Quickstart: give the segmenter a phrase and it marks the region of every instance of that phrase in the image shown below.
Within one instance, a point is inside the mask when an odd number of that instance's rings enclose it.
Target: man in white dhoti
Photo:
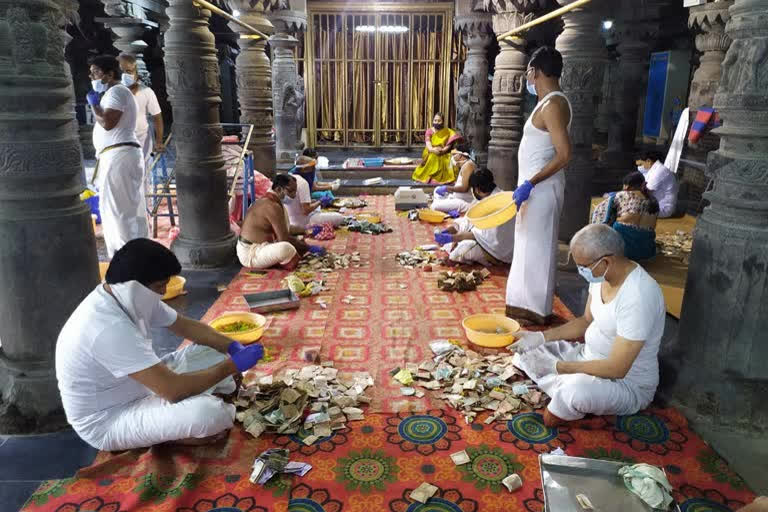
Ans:
[[[455,217],[465,213],[474,199],[469,181],[470,177],[477,168],[476,163],[471,159],[470,152],[471,148],[467,142],[460,142],[457,146],[451,153],[451,164],[457,171],[457,178],[453,186],[445,185],[438,186],[435,190],[435,197],[430,207],[431,209],[447,213]]]
[[[468,264],[480,264],[486,266],[511,262],[514,245],[514,218],[494,228],[482,230],[477,228],[465,217],[461,217],[441,233],[435,234],[435,239],[449,254],[449,259],[454,262]],[[493,175],[489,170],[483,168],[475,171],[468,179],[471,192],[477,200],[502,192],[496,185]]]
[[[55,357],[56,372],[64,409],[69,422],[84,441],[100,450],[123,450],[170,442],[181,444],[200,444],[220,439],[234,423],[235,407],[213,395],[234,393],[236,386],[232,376],[253,367],[263,357],[263,346],[255,344],[244,347],[219,333],[208,325],[180,315],[161,301],[170,277],[181,272],[181,266],[172,252],[156,242],[146,239],[134,239],[116,252],[106,274],[106,283],[101,284],[88,295],[67,320],[58,338]],[[190,339],[194,344],[161,358],[153,351],[149,328],[166,328],[182,338]]]
[[[99,205],[107,253],[109,258],[129,240],[148,236],[148,225],[143,184],[144,167],[142,151],[135,133],[137,109],[132,92],[120,82],[120,70],[117,59],[112,56],[101,56],[93,58],[90,68],[93,89],[87,94],[87,101],[91,106],[96,123],[93,132],[93,141],[98,160],[93,180],[99,192]]]
[[[529,92],[538,96],[539,101],[525,124],[522,138],[518,152],[518,186],[513,195],[518,208],[516,219],[514,252],[506,292],[506,315],[525,324],[534,323],[543,325],[550,322],[554,292],[558,229],[564,194],[565,177],[562,171],[570,160],[572,151],[569,131],[572,114],[570,102],[560,89],[559,81],[562,71],[562,56],[555,48],[541,47],[533,53],[526,74]]]
[[[135,127],[136,136],[142,148],[145,165],[149,163],[152,153],[159,153],[164,151],[164,124],[161,109],[156,95],[150,87],[140,83],[136,59],[133,55],[122,54],[117,58],[122,72],[121,83],[130,89],[134,97],[137,106],[136,129]],[[154,130],[150,130],[148,121],[151,117]]]
[[[564,325],[542,332],[523,331],[523,335],[510,349],[517,351],[515,366],[526,372],[551,399],[544,416],[544,423],[549,426],[582,418],[587,414],[608,415],[629,415],[647,407],[653,399],[659,380],[658,352],[664,329],[666,312],[663,295],[658,284],[642,267],[624,257],[624,242],[620,235],[608,225],[592,224],[582,229],[571,239],[570,250],[579,272],[589,283],[589,293],[584,314]],[[555,340],[572,340],[583,337],[586,343],[575,343]]]
[[[337,212],[322,212],[320,207],[328,207],[334,200],[329,196],[323,196],[319,201],[312,201],[310,186],[306,179],[298,173],[292,175],[296,182],[296,192],[294,197],[286,196],[283,200],[290,222],[290,232],[296,235],[303,234],[309,225],[317,225],[329,223],[336,227],[340,226],[344,220],[344,216]]]

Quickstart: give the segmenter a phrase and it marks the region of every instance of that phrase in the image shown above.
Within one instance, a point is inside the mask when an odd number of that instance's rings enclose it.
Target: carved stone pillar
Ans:
[[[298,43],[297,39],[287,34],[281,33],[270,37],[270,45],[272,49],[272,86],[277,162],[278,167],[283,168],[290,167],[299,148],[301,126],[297,125],[299,110],[304,108],[304,95],[301,91],[299,81],[304,81],[299,76],[293,53]]]
[[[254,127],[249,146],[254,155],[256,169],[265,174],[271,174],[275,167],[275,144],[272,138],[273,120],[272,77],[270,61],[265,51],[267,40],[253,36],[246,29],[234,23],[230,23],[230,27],[240,34],[239,44],[241,51],[236,60],[237,84],[241,123],[253,124]],[[273,34],[273,26],[266,16],[271,8],[272,0],[232,0],[231,5],[240,11],[240,19],[266,34]]]
[[[677,344],[668,360],[672,367],[666,388],[676,403],[689,417],[728,428],[764,433],[768,422],[768,401],[764,398],[768,385],[768,350],[766,302],[768,295],[768,71],[768,0],[735,0],[725,32],[733,41],[723,62],[721,82],[714,98],[714,107],[720,112],[724,125],[715,131],[720,135],[720,149],[709,155],[707,171],[714,181],[712,189],[704,195],[711,202],[699,218],[695,231]]]
[[[510,190],[516,188],[518,172],[517,153],[522,135],[524,123],[523,112],[524,95],[527,94],[525,74],[528,57],[525,52],[525,40],[520,38],[512,42],[500,41],[500,51],[495,61],[495,69],[492,87],[493,101],[491,124],[491,139],[489,144],[488,167],[493,173],[500,188]],[[492,0],[491,4],[495,10],[492,18],[493,29],[497,36],[515,28],[532,19],[537,8],[543,8],[546,2],[542,0]]]
[[[174,120],[174,141],[177,152],[175,167],[181,231],[171,248],[185,267],[200,268],[222,266],[233,261],[235,238],[229,228],[227,197],[226,166],[221,151],[221,138],[223,134],[219,116],[220,94],[219,70],[214,37],[207,26],[211,11],[196,7],[189,0],[170,0],[167,12],[170,16],[170,29],[165,33],[166,82]]]
[[[618,60],[614,59],[610,59],[604,69],[604,74],[601,89],[600,100],[595,122],[595,127],[598,133],[605,139],[610,132],[612,127],[612,118],[614,113],[615,91],[618,75]]]
[[[559,239],[567,241],[582,227],[588,223],[591,203],[591,189],[595,163],[592,158],[592,147],[596,98],[600,93],[607,56],[602,36],[599,31],[601,20],[601,13],[596,5],[589,5],[583,8],[574,9],[563,16],[564,29],[556,41],[556,48],[562,53],[564,66],[560,83],[563,90],[571,102],[572,114],[570,133],[573,146],[573,156],[565,173],[566,181],[564,201],[560,223]],[[568,5],[575,0],[558,0],[561,6]]]
[[[0,433],[14,434],[56,430],[66,425],[56,381],[54,366],[55,345],[60,329],[77,305],[99,282],[96,246],[88,207],[78,199],[84,187],[81,154],[73,108],[73,92],[71,74],[64,58],[64,48],[68,38],[62,27],[75,13],[78,4],[66,2],[40,2],[29,0],[0,0],[0,117],[0,239],[0,340]]]
[[[488,154],[490,98],[488,92],[488,48],[494,36],[492,26],[491,15],[485,12],[472,12],[456,16],[455,28],[462,32],[463,41],[468,50],[462,73],[458,80],[456,103],[457,120],[456,125],[458,130],[470,144],[474,152],[476,161],[480,167],[487,166]]]
[[[135,56],[137,60],[137,72],[144,83],[149,83],[149,73],[144,56],[148,44],[143,40],[145,31],[149,29],[154,29],[158,28],[158,23],[145,18],[142,10],[133,4],[120,0],[101,0],[104,5],[105,12],[109,17],[103,18],[99,17],[95,18],[96,22],[101,23],[113,33],[115,37],[113,44],[121,53],[127,53]]]
[[[725,32],[725,25],[729,19],[728,8],[733,4],[733,0],[721,0],[690,8],[689,27],[698,32],[695,38],[696,49],[701,53],[699,66],[694,73],[690,89],[688,105],[692,110],[697,110],[702,106],[711,106],[720,81],[722,64],[731,42],[730,38]]]

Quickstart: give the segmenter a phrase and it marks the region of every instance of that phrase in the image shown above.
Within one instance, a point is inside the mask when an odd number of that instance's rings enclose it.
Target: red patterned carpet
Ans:
[[[276,359],[258,369],[263,374],[302,364],[308,351],[315,351],[342,370],[368,370],[375,378],[374,400],[364,420],[305,447],[300,435],[269,436],[256,440],[236,427],[225,443],[201,448],[160,447],[116,454],[100,453],[93,465],[70,479],[46,482],[30,499],[23,512],[117,512],[140,511],[196,512],[380,512],[459,512],[544,511],[537,456],[560,446],[569,455],[648,463],[664,467],[683,512],[718,512],[734,510],[754,497],[737,475],[690,429],[682,416],[674,409],[654,409],[629,417],[590,418],[558,429],[545,428],[538,413],[521,414],[507,422],[467,425],[438,402],[402,397],[387,372],[395,366],[429,357],[428,342],[435,338],[464,338],[459,323],[469,313],[504,309],[504,269],[500,269],[474,293],[450,294],[436,290],[436,274],[399,268],[393,254],[431,240],[432,226],[410,222],[395,213],[390,198],[368,198],[396,232],[378,236],[345,233],[325,245],[335,252],[360,252],[364,265],[335,273],[328,278],[329,291],[320,296],[329,306],[324,310],[314,299],[303,299],[300,310],[276,315],[263,339]],[[264,487],[249,484],[250,466],[257,455],[269,447],[288,447],[294,460],[310,462],[314,467],[305,477],[275,478]],[[203,319],[207,321],[225,311],[246,309],[242,293],[278,288],[283,272],[272,272],[260,277],[240,272]],[[424,505],[409,500],[409,492],[425,481],[440,487],[439,493]],[[521,475],[524,487],[510,495],[500,481],[513,471]],[[454,466],[449,454],[464,449],[472,460],[464,466]],[[554,309],[562,318],[571,315],[558,300]]]

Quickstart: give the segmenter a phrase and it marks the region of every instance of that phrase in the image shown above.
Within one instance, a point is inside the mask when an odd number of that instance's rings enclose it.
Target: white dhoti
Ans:
[[[150,162],[151,158],[151,154],[154,148],[153,139],[151,130],[147,130],[146,132],[136,132],[136,136],[139,141],[142,150],[145,169],[146,169]]]
[[[507,222],[497,227],[483,230],[477,228],[465,217],[457,218],[453,225],[459,233],[473,232],[474,240],[464,240],[458,243],[453,248],[453,244],[448,244],[443,247],[449,254],[449,260],[459,263],[470,264],[475,263],[488,266],[501,262],[507,263],[511,261],[514,245],[514,219]],[[501,192],[497,188],[492,194]]]
[[[625,379],[605,379],[581,373],[575,374],[550,374],[538,379],[532,378],[540,388],[552,398],[548,410],[560,419],[568,421],[580,419],[587,414],[604,415],[627,415],[634,414],[650,405],[654,394],[645,392],[631,382]],[[547,343],[531,351],[544,351],[562,361],[583,361],[587,359],[584,355],[585,344],[562,341],[555,341]],[[520,369],[527,372],[525,365],[521,364]]]
[[[236,246],[237,255],[240,262],[244,267],[256,269],[266,269],[278,265],[284,265],[290,262],[297,254],[296,248],[288,242],[279,242],[249,243],[239,240]]]
[[[212,436],[232,427],[235,415],[235,407],[212,395],[212,393],[228,394],[234,392],[235,384],[232,377],[228,377],[213,388],[200,395],[188,398],[176,403],[172,403],[154,394],[117,408],[99,413],[106,414],[102,421],[108,423],[105,436],[96,446],[102,450],[112,451],[146,447],[166,442],[190,438],[202,438]],[[187,373],[208,368],[226,359],[226,355],[204,346],[191,345],[161,358],[175,373]]]
[[[108,256],[111,259],[116,251],[132,239],[149,237],[149,229],[146,213],[146,206],[143,181],[144,169],[141,149],[129,146],[123,146],[103,152],[99,157],[96,184],[99,191],[99,205],[102,221],[103,230]]]
[[[303,226],[300,225],[296,226],[305,229],[311,225],[319,225],[329,223],[335,228],[341,225],[344,220],[344,215],[336,212],[317,212],[310,215]]]
[[[455,210],[462,214],[467,212],[471,203],[466,200],[456,196],[456,194],[451,194],[444,198],[436,197],[432,202],[430,208],[434,210],[447,213]]]

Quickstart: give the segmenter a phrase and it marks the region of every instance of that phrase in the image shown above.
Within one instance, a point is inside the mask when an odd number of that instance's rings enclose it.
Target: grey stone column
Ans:
[[[234,23],[230,23],[230,27],[241,35],[239,41],[241,51],[236,60],[237,84],[241,123],[253,124],[254,127],[249,146],[254,155],[256,169],[270,176],[275,168],[275,144],[272,138],[272,129],[274,125],[272,90],[272,74],[270,61],[265,51],[267,40],[255,37],[242,27]],[[239,18],[255,28],[268,35],[273,33],[273,25],[266,17],[271,5],[271,0],[238,0],[229,2],[241,12]]]
[[[488,78],[489,63],[488,58],[488,50],[494,36],[492,26],[491,15],[485,12],[471,12],[455,17],[455,28],[462,32],[463,41],[468,50],[462,74],[459,78],[456,99],[457,120],[456,125],[458,130],[469,143],[474,152],[476,161],[479,166],[487,166],[488,154],[490,100]]]
[[[133,55],[137,58],[137,72],[144,83],[149,83],[149,72],[145,62],[144,53],[148,45],[143,39],[146,30],[158,27],[158,23],[144,18],[142,10],[122,0],[101,0],[104,5],[104,11],[109,16],[104,18],[98,17],[94,19],[98,23],[103,23],[114,35],[113,45],[122,53],[127,53]]]
[[[488,150],[488,167],[493,173],[500,188],[512,191],[517,185],[518,170],[517,153],[522,136],[524,123],[523,112],[524,95],[527,94],[525,74],[528,57],[525,52],[525,40],[521,38],[512,43],[500,40],[500,52],[496,58],[492,89],[493,105],[491,123],[491,137]],[[546,2],[538,0],[493,0],[494,12],[492,19],[493,29],[497,36],[515,28],[532,19],[537,8],[542,8]]]
[[[81,153],[73,110],[73,91],[71,75],[64,58],[64,48],[68,38],[62,27],[75,13],[66,2],[40,2],[29,0],[1,0],[0,6],[0,115],[0,279],[0,433],[13,434],[56,430],[66,425],[56,381],[54,366],[55,345],[60,329],[77,305],[99,282],[96,247],[89,210],[79,199],[84,183]]]
[[[233,261],[235,238],[229,229],[226,167],[221,151],[221,139],[223,132],[220,122],[219,106],[221,102],[219,72],[214,37],[207,26],[211,11],[196,7],[189,0],[170,0],[167,12],[170,16],[170,27],[165,35],[165,59],[166,85],[172,107],[174,123],[173,132],[177,154],[175,166],[181,231],[171,248],[185,267],[202,268],[221,266]]]
[[[560,83],[563,90],[571,102],[572,114],[570,133],[573,146],[573,157],[565,172],[566,181],[564,203],[561,216],[559,238],[567,242],[578,230],[589,222],[589,214],[591,203],[591,189],[595,163],[592,158],[592,147],[596,99],[600,93],[607,57],[603,39],[599,32],[601,21],[601,13],[598,9],[598,5],[593,4],[572,10],[563,16],[564,29],[556,41],[556,48],[562,53],[564,66]],[[562,5],[568,5],[575,0],[557,0]]]
[[[768,384],[768,314],[766,309],[768,294],[768,71],[768,0],[735,0],[725,32],[733,41],[723,62],[721,81],[714,99],[714,107],[720,112],[724,125],[715,131],[721,136],[719,150],[709,154],[707,171],[714,181],[712,189],[704,195],[711,202],[699,218],[695,230],[677,343],[668,361],[672,369],[665,387],[675,403],[691,418],[729,429],[765,433],[768,422],[768,400],[764,397]]]
[[[733,4],[733,0],[720,0],[691,8],[689,16],[689,27],[693,30],[698,32],[695,38],[696,49],[701,53],[699,66],[694,73],[691,84],[688,105],[693,110],[697,110],[702,106],[711,106],[717,89],[720,83],[722,64],[731,42],[730,38],[725,32],[725,26],[729,18],[728,9]]]
[[[604,69],[604,73],[600,96],[600,100],[595,121],[595,126],[596,130],[602,137],[606,138],[610,132],[613,124],[615,93],[615,88],[618,76],[618,61],[614,59],[610,59]]]

